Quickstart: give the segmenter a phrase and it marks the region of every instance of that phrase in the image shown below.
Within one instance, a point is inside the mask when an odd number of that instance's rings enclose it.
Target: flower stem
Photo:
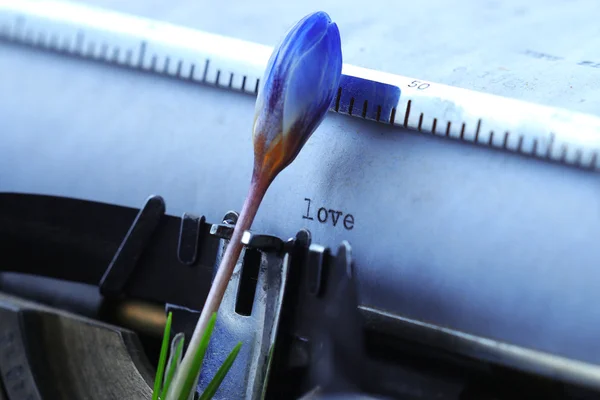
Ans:
[[[263,179],[257,179],[253,177],[249,191],[235,226],[230,240],[220,264],[193,334],[188,348],[171,385],[172,391],[168,391],[178,399],[185,379],[185,374],[190,368],[195,354],[212,314],[218,311],[225,292],[243,247],[241,240],[244,232],[250,229],[261,202],[268,188],[270,181]]]

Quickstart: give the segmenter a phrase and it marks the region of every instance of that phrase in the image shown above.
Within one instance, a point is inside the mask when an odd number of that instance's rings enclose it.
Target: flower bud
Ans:
[[[322,121],[338,90],[342,66],[341,42],[338,27],[325,12],[316,12],[305,17],[292,27],[278,47],[274,49],[261,82],[256,103],[253,136],[255,157],[254,170],[254,179],[261,178],[271,181],[277,174],[294,160],[305,143]]]

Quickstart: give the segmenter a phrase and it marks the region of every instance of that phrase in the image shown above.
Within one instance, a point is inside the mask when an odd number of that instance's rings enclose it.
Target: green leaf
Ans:
[[[162,400],[166,399],[166,396],[172,380],[176,370],[180,363],[184,344],[185,340],[184,336],[181,332],[180,334],[176,335],[171,345],[171,354],[168,365],[165,380],[160,397]],[[176,343],[175,349],[173,349],[173,345]]]
[[[243,342],[239,342],[233,349],[228,356],[215,375],[203,393],[198,400],[210,400],[214,395],[233,364],[239,352]]]
[[[274,350],[274,344],[272,344],[269,350],[269,352],[266,371],[267,371],[267,375],[264,379],[263,388],[260,399],[264,400],[266,396],[268,383],[271,371],[271,365],[273,360]]]
[[[155,378],[153,394],[152,400],[158,400],[163,379],[164,370],[167,356],[167,351],[169,344],[170,334],[172,319],[172,315],[171,311],[168,315],[165,327],[158,365]]]
[[[191,368],[187,371],[179,371],[177,372],[185,374],[185,379],[182,390],[179,394],[178,400],[187,400],[197,383],[206,350],[208,346],[216,320],[217,314],[213,313],[204,333],[203,334],[201,341],[192,361]],[[191,349],[187,348],[189,352]]]

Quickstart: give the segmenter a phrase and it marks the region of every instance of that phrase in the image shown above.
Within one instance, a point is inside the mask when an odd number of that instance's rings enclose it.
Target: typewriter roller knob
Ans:
[[[151,399],[154,370],[145,356],[137,336],[134,332],[10,296],[0,293],[0,371],[1,377],[0,400],[4,400],[3,392],[8,396],[6,400],[22,399],[27,400],[56,399]]]

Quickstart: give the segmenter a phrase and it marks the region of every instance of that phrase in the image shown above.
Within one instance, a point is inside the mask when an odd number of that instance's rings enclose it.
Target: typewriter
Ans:
[[[190,336],[238,214],[232,210],[220,220],[211,222],[201,215],[186,213],[179,217],[166,214],[166,200],[153,194],[138,208],[64,197],[4,192],[0,197],[0,234],[3,263],[0,300],[2,380],[6,398],[150,398],[153,376],[167,311],[173,313],[173,330]],[[414,319],[399,313],[362,304],[357,293],[357,267],[349,241],[342,241],[335,249],[313,242],[310,231],[304,228],[288,239],[252,231],[244,237],[245,247],[220,309],[222,318],[208,351],[207,376],[216,370],[209,356],[221,354],[238,340],[253,344],[241,352],[241,362],[234,366],[220,390],[220,399],[264,395],[269,398],[352,398],[447,399],[585,399],[598,397],[595,365],[508,342],[504,342]]]
[[[579,400],[600,398],[600,246],[598,172],[567,163],[598,165],[597,153],[570,153],[559,146],[558,136],[532,142],[485,129],[485,123],[454,125],[429,116],[438,98],[419,109],[436,84],[410,79],[401,90],[415,96],[401,108],[372,109],[353,91],[338,95],[337,104],[291,167],[279,176],[268,191],[251,230],[244,233],[244,247],[226,291],[197,386],[201,394],[229,350],[240,340],[244,345],[214,398],[235,399]],[[167,317],[172,314],[171,335],[191,336],[238,217],[250,176],[254,65],[249,61],[243,80],[225,56],[243,61],[265,49],[225,39],[214,57],[191,64],[174,56],[176,28],[135,43],[127,34],[160,26],[115,14],[77,9],[63,2],[0,0],[0,399],[150,399]],[[556,105],[592,114],[599,104],[593,97],[597,64],[562,42],[546,43],[548,49],[518,51],[499,62],[492,51],[460,49],[448,38],[449,48],[436,47],[438,65],[428,58],[403,65],[453,84],[533,101],[551,97]],[[544,46],[525,35],[531,28],[499,24],[493,15],[531,15],[532,6],[477,13],[508,42]],[[537,26],[541,34],[563,22],[563,13],[550,13]],[[514,153],[531,146],[548,150],[547,160]],[[462,139],[471,134],[490,134],[487,148]],[[409,12],[436,11],[436,2],[414,3]],[[585,37],[596,25],[574,25],[572,37]],[[194,13],[205,26],[217,29],[209,11]],[[349,58],[364,51],[358,38],[345,48]],[[395,60],[411,54],[409,48],[381,51]],[[489,63],[466,68],[457,53]],[[334,9],[346,24],[347,33],[357,29],[339,7]],[[436,134],[436,126],[452,136],[455,128],[458,142]],[[189,12],[176,15],[180,23],[193,23]],[[481,108],[480,112],[503,116],[504,109]],[[463,32],[444,23],[449,36]],[[592,2],[580,18],[594,15]],[[571,80],[556,84],[558,74]],[[551,10],[572,11],[555,4]]]

